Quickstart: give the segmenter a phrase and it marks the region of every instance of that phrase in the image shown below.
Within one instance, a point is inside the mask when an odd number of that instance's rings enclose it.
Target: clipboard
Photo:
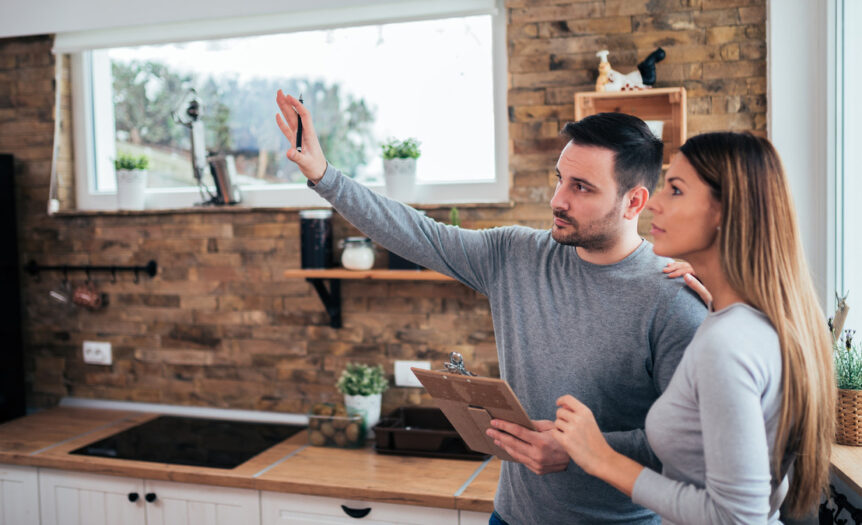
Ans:
[[[535,430],[531,420],[509,385],[502,379],[468,376],[450,372],[433,371],[417,368],[410,368],[425,388],[468,446],[474,451],[491,454],[508,461],[517,461],[504,450],[494,444],[493,439],[485,435],[492,419],[501,419]]]

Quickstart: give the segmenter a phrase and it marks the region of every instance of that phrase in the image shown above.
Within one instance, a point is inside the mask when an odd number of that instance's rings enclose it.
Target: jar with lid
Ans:
[[[374,247],[370,239],[366,237],[349,237],[340,242],[343,249],[341,256],[341,263],[344,268],[352,270],[368,270],[373,267],[375,258],[375,252]]]
[[[301,268],[330,268],[332,259],[332,225],[331,220],[332,210],[325,209],[317,210],[303,210],[299,212],[300,222],[301,254]]]

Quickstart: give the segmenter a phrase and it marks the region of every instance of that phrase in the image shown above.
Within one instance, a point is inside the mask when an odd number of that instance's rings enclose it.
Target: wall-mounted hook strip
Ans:
[[[47,271],[62,271],[64,275],[64,282],[68,282],[70,272],[81,271],[85,272],[88,282],[92,273],[99,272],[110,272],[115,282],[117,272],[134,272],[135,276],[135,282],[139,282],[139,273],[143,273],[150,277],[154,277],[158,271],[158,263],[154,260],[150,260],[146,265],[140,266],[109,266],[87,265],[40,265],[31,259],[25,266],[26,271],[38,279],[40,273]]]

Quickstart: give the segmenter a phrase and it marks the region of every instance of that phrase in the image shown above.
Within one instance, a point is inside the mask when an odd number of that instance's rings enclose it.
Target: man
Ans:
[[[327,163],[317,140],[310,114],[297,100],[279,91],[277,123],[292,145],[300,115],[305,133],[301,153],[291,147],[286,156],[298,164],[312,188],[358,229],[392,252],[455,278],[489,297],[501,372],[535,422],[537,432],[497,419],[488,433],[520,463],[504,462],[491,523],[659,523],[658,518],[603,482],[581,471],[552,437],[556,398],[570,393],[590,407],[612,447],[638,461],[660,468],[646,441],[643,426],[647,410],[667,385],[685,348],[706,313],[702,302],[678,279],[667,279],[661,272],[667,261],[654,255],[650,244],[637,234],[637,220],[661,171],[662,145],[639,118],[620,114],[600,114],[567,125],[563,131],[570,139],[557,164],[558,183],[551,204],[554,220],[551,231],[514,226],[475,231],[444,225],[423,216],[404,204],[382,197],[346,177]]]

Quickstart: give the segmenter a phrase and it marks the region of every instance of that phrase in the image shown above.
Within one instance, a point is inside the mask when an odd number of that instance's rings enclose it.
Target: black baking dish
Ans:
[[[488,459],[488,455],[470,450],[440,409],[432,407],[401,407],[380,420],[374,428],[375,440],[375,449],[378,453],[416,456],[479,460]]]

